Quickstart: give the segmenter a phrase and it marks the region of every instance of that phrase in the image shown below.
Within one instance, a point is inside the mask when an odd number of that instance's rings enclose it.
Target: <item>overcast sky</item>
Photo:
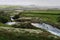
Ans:
[[[0,0],[0,5],[33,5],[46,6],[60,6],[60,0]]]

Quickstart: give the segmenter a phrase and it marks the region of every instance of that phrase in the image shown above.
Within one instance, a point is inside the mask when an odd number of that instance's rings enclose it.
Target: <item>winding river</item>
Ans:
[[[60,36],[60,30],[59,29],[48,24],[44,23],[40,24],[42,23],[31,23],[31,25],[32,25],[39,28],[44,29],[49,32],[55,35]],[[11,16],[11,20],[12,22],[7,22],[6,24],[9,25],[13,25],[17,23],[18,22],[14,22],[12,21],[14,21],[13,16]]]

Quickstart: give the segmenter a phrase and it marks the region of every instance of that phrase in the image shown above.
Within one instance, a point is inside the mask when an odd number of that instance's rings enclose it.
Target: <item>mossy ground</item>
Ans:
[[[0,40],[60,40],[60,37],[58,37],[49,33],[39,29],[24,29],[18,28],[6,27],[0,27]]]
[[[58,37],[49,33],[50,32],[45,31],[42,29],[33,29],[35,28],[31,29],[27,29],[19,28],[14,28],[10,26],[9,28],[9,25],[1,24],[0,25],[0,26],[4,26],[5,27],[0,27],[0,40],[60,40],[60,37]],[[60,9],[59,11],[55,11],[51,12],[53,11],[48,12],[44,11],[37,12],[33,11],[35,12],[23,12],[22,15],[19,16],[28,17],[39,17],[39,18],[43,20],[41,21],[44,21],[52,23],[59,23],[57,21],[57,17],[59,17],[60,15],[59,16],[60,13]],[[7,27],[6,28],[6,26],[7,26]]]

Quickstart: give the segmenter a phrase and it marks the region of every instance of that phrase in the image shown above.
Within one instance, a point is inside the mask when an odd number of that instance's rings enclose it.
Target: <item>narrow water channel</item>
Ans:
[[[48,24],[42,23],[43,24],[35,23],[31,23],[32,25],[39,28],[44,29],[49,32],[55,35],[60,36],[60,30],[59,29]]]

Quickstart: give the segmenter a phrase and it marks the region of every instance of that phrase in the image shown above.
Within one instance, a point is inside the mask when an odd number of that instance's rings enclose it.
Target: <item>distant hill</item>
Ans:
[[[8,10],[6,9],[11,10],[15,9],[20,10],[49,10],[47,9],[54,10],[60,10],[59,6],[58,8],[56,7],[43,7],[35,5],[31,5],[23,6],[19,6],[13,5],[15,6],[9,5],[0,5],[0,10]]]

